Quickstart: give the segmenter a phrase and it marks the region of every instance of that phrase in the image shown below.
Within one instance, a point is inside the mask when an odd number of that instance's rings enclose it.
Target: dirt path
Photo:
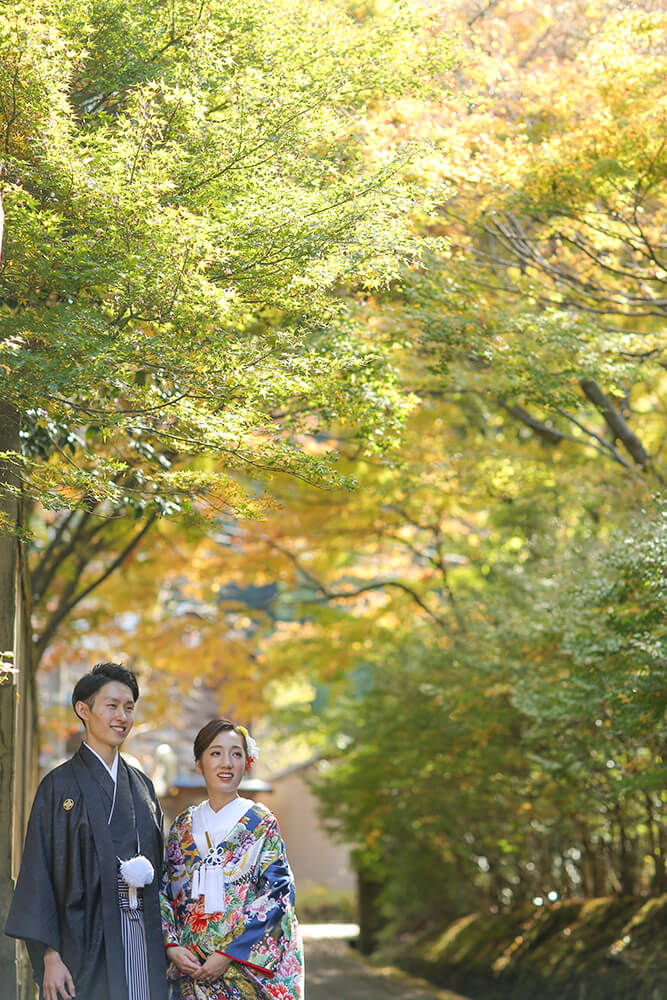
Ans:
[[[466,1000],[450,992],[441,990],[392,970],[370,968],[344,938],[310,937],[305,933],[304,938],[306,961],[306,1000],[391,1000]]]

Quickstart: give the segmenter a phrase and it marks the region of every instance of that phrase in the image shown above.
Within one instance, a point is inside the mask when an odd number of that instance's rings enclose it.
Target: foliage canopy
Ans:
[[[393,435],[405,408],[389,368],[358,334],[331,290],[345,282],[368,288],[387,281],[418,249],[406,222],[416,194],[402,174],[406,148],[372,152],[364,138],[363,119],[368,106],[419,86],[419,79],[448,58],[442,37],[433,35],[402,4],[369,20],[354,18],[342,4],[178,0],[155,8],[129,0],[79,0],[68,7],[44,0],[0,12],[0,109],[4,163],[5,244],[0,281],[2,396],[21,413],[25,454],[20,458],[26,494],[53,508],[98,502],[169,513],[198,495],[219,509],[252,512],[258,490],[246,480],[277,468],[328,484],[332,481],[331,463],[306,452],[300,442],[334,419]],[[204,454],[217,456],[215,468],[193,460]]]

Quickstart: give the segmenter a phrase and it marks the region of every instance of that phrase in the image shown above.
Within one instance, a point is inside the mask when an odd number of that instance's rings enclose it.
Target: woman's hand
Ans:
[[[194,979],[199,978],[199,974],[203,967],[198,959],[188,948],[181,946],[174,946],[167,949],[167,957],[169,961],[173,962],[181,973]]]
[[[70,1000],[76,996],[76,992],[73,980],[69,970],[63,961],[58,951],[47,947],[44,956],[44,963],[43,994],[44,1000]]]
[[[221,978],[228,969],[232,962],[231,958],[218,952],[215,952],[209,955],[201,967],[198,974],[195,978],[199,981],[204,982],[212,982]]]

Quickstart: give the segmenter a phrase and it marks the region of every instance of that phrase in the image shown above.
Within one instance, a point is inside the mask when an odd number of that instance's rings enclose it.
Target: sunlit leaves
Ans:
[[[386,284],[420,249],[407,219],[421,195],[406,179],[409,142],[372,151],[363,126],[372,104],[386,106],[400,94],[417,92],[449,58],[447,41],[406,4],[358,20],[336,3],[321,6],[221,0],[201,5],[186,0],[155,10],[133,0],[109,4],[83,0],[66,10],[46,0],[32,9],[2,13],[3,63],[1,112],[6,163],[3,197],[7,217],[2,275],[2,393],[21,409],[44,409],[57,422],[96,426],[95,439],[123,460],[128,446],[141,461],[143,480],[187,498],[186,482],[159,465],[214,452],[227,471],[281,469],[328,483],[336,475],[331,461],[304,456],[304,442],[334,418],[380,439],[396,432],[405,410],[378,350],[372,355],[331,291],[343,285],[370,288]],[[84,497],[81,476],[94,476],[93,440],[79,454],[79,471],[55,459],[48,467],[54,491],[64,490],[68,504]],[[152,446],[154,459],[132,446],[138,437]],[[298,421],[306,408],[311,421]]]

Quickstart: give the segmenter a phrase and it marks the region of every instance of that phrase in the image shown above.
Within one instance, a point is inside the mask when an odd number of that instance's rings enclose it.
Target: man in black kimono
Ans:
[[[72,697],[73,709],[85,725],[85,740],[73,758],[47,774],[38,788],[29,822],[22,862],[5,932],[26,942],[34,973],[45,1000],[167,1000],[166,966],[159,909],[159,890],[163,849],[162,814],[150,779],[122,759],[118,751],[132,727],[134,709],[139,693],[135,675],[116,663],[98,664],[76,684]],[[132,860],[123,879],[119,862]]]

